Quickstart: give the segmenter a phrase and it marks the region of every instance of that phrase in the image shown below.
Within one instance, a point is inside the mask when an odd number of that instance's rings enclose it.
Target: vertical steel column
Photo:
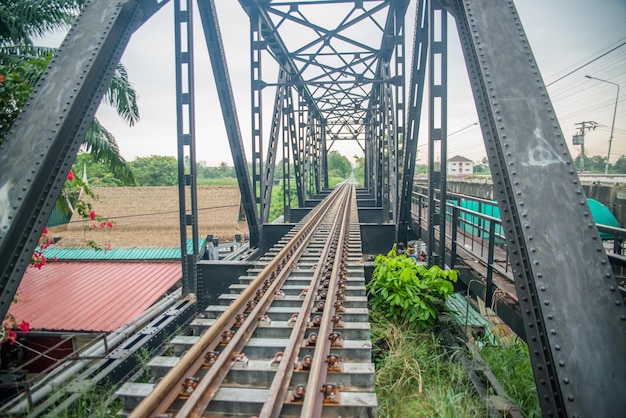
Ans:
[[[285,92],[285,85],[287,74],[283,68],[279,69],[278,82],[276,89],[271,128],[265,163],[264,178],[262,182],[261,205],[261,218],[260,222],[264,223],[268,222],[271,203],[272,191],[274,178],[279,132],[282,117],[284,92]]]
[[[328,171],[327,150],[326,135],[326,120],[321,120],[321,153],[320,158],[321,156],[321,168],[323,179],[323,188],[329,188]]]
[[[290,136],[293,162],[293,168],[296,186],[298,203],[298,207],[304,207],[304,199],[302,191],[301,161],[300,157],[301,149],[299,145],[300,143],[298,136],[295,119],[295,110],[293,100],[293,92],[290,87],[286,94],[287,98],[288,120],[289,138]]]
[[[430,94],[429,101],[429,232],[428,247],[430,255],[428,259],[430,265],[437,264],[441,267],[445,267],[446,213],[446,197],[447,119],[447,13],[437,0],[430,0],[429,24],[430,28],[429,69]],[[439,246],[435,248],[435,225],[439,225]],[[437,211],[435,200],[436,189],[439,191],[439,206]],[[438,148],[440,161],[438,167],[435,161],[435,152]]]
[[[263,168],[262,164],[263,160],[263,140],[262,117],[262,92],[263,86],[262,77],[261,58],[264,47],[264,43],[262,39],[260,17],[257,10],[253,8],[249,13],[250,23],[250,51],[251,73],[251,118],[252,140],[252,185],[255,196],[255,204],[259,213],[263,213],[263,203],[262,192],[264,189]]]
[[[217,91],[234,164],[243,206],[245,211],[250,234],[250,243],[252,247],[259,244],[259,222],[257,206],[255,201],[256,193],[260,193],[253,188],[246,159],[232,88],[224,51],[214,0],[209,0],[198,3],[199,14],[202,21],[205,38],[210,59]]]
[[[454,269],[455,264],[456,266],[457,250],[457,233],[459,225],[460,219],[460,210],[459,206],[454,205],[452,209],[451,226],[451,245],[450,268]],[[490,306],[490,303],[486,305]]]
[[[384,168],[385,149],[384,144],[384,123],[382,107],[383,105],[383,89],[382,82],[374,87],[375,90],[372,95],[374,99],[372,104],[374,125],[372,132],[373,132],[374,146],[375,151],[372,162],[375,167],[374,171],[376,175],[375,182],[377,206],[382,207],[384,212],[384,181],[385,177]]]
[[[322,185],[321,160],[322,123],[320,119],[316,118],[313,145],[313,161],[314,183],[314,194],[320,194]]]
[[[305,150],[306,172],[305,179],[306,177],[306,198],[310,198],[315,190],[315,180],[314,174],[315,172],[313,163],[314,153],[315,129],[315,119],[311,111],[307,116],[306,136],[305,143]]]
[[[400,212],[398,222],[398,241],[407,242],[411,218],[411,205],[418,139],[424,88],[424,82],[426,70],[426,62],[428,54],[428,0],[420,0],[416,7],[415,26],[409,92],[408,120],[406,128],[406,135],[404,141],[404,155],[403,159],[404,167],[402,175],[402,187],[400,197]]]
[[[282,103],[283,110],[282,111],[282,155],[283,177],[283,199],[285,220],[287,220],[291,206],[291,200],[290,161],[290,140],[289,117],[289,105],[290,87],[284,86],[285,90]]]
[[[372,113],[373,112],[369,111],[366,118],[365,135],[364,169],[364,188],[376,198],[375,187],[375,181],[373,181],[375,171],[373,161],[375,151],[373,130],[374,124]]]
[[[494,184],[494,196],[498,203],[514,274],[514,278],[543,416],[621,417],[626,409],[626,358],[623,352],[626,342],[626,310],[567,145],[514,4],[497,0],[471,1],[451,0],[475,99]]]
[[[298,91],[298,146],[300,166],[301,184],[299,193],[302,197],[302,202],[300,207],[304,207],[304,201],[307,196],[307,161],[306,153],[307,149],[306,134],[307,126],[305,114],[306,106],[306,102],[303,96]]]
[[[174,0],[175,34],[176,92],[178,167],[180,230],[182,269],[182,288],[183,296],[192,293],[197,295],[197,282],[198,240],[197,186],[195,144],[194,74],[193,47],[193,21],[192,0]],[[190,254],[188,249],[187,238],[189,229],[191,229],[192,242]],[[187,170],[184,163],[187,157],[190,165]],[[189,196],[190,209],[186,203]]]
[[[405,32],[404,23],[406,8],[394,7],[394,30],[395,72],[394,76],[395,88],[395,155],[394,168],[396,175],[394,183],[394,192],[393,219],[396,224],[396,232],[399,219],[403,168],[403,157],[405,138],[405,103],[406,99],[405,72]]]
[[[384,127],[383,135],[384,139],[383,144],[386,153],[383,166],[384,174],[384,190],[383,219],[395,221],[395,208],[397,204],[398,195],[397,184],[398,179],[397,166],[397,150],[398,152],[396,124],[394,108],[394,100],[392,92],[390,68],[390,64],[386,62],[382,64],[382,76],[384,81],[381,87]]]

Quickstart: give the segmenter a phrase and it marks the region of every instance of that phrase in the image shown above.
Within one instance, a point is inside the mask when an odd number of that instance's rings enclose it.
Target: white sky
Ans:
[[[141,120],[134,128],[127,127],[109,107],[102,105],[96,116],[116,136],[122,155],[129,161],[139,156],[160,155],[176,155],[175,82],[172,1],[138,30],[131,39],[122,60],[137,91]],[[516,5],[545,82],[548,84],[626,40],[626,0],[604,0],[593,2],[582,0],[515,0]],[[612,163],[626,151],[626,49],[626,45],[547,88],[566,138],[570,138],[576,131],[575,122],[594,121],[601,125],[595,131],[586,133],[585,146],[586,154],[606,156],[615,101],[616,86],[584,78],[586,74],[621,84],[622,89],[617,111],[611,158]],[[460,154],[477,162],[486,156],[479,127],[473,124],[478,121],[453,18],[449,18],[448,157]],[[232,165],[232,160],[199,19],[194,21],[196,32],[196,138],[197,160],[215,166],[223,160]],[[250,109],[249,30],[247,16],[235,0],[217,0],[218,14],[247,157],[250,161]],[[344,141],[332,147],[349,157],[361,151],[356,144]],[[420,135],[418,163],[426,163],[426,137]],[[412,34],[415,4],[413,0],[406,20],[408,36]],[[273,94],[265,94],[264,105],[273,105]],[[570,150],[575,158],[581,147],[570,145]],[[264,137],[268,137],[270,123],[264,122]],[[413,48],[407,35],[407,57]],[[265,81],[274,81],[276,76],[264,74]],[[264,109],[265,118],[271,117],[271,108]],[[422,126],[428,125],[425,114],[422,118]]]

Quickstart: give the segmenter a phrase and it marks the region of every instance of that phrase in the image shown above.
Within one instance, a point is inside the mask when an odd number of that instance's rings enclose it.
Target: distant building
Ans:
[[[457,155],[447,160],[447,176],[467,176],[472,175],[474,162],[464,157]]]

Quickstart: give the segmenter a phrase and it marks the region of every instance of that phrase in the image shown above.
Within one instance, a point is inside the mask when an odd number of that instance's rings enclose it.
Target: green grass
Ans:
[[[541,417],[542,415],[537,395],[535,382],[527,346],[522,340],[516,340],[510,344],[499,346],[488,345],[482,348],[481,355],[488,364],[499,381],[504,387],[509,397],[521,412],[528,418]]]
[[[55,416],[58,418],[81,418],[85,417],[110,418],[119,417],[119,412],[122,408],[122,404],[121,400],[114,398],[116,388],[110,384],[103,384],[105,385],[93,387],[87,390],[79,399],[72,403],[70,407],[61,412],[57,412]]]
[[[455,360],[449,351],[443,349],[441,339],[431,330],[417,331],[407,326],[395,324],[373,311],[371,317],[373,352],[376,369],[376,391],[378,399],[378,416],[403,418],[414,417],[487,417],[486,407],[474,389],[462,364]]]

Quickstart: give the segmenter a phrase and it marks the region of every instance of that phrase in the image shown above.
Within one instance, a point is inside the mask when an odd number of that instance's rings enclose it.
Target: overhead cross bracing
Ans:
[[[377,113],[386,113],[378,118],[379,129],[386,125],[393,150],[384,168],[393,172],[392,190],[395,191],[397,167],[395,157],[399,138],[403,138],[404,100],[404,15],[409,2],[405,1],[287,1],[267,2],[240,0],[241,5],[250,17],[252,108],[252,177],[261,223],[267,222],[278,142],[281,113],[299,114],[298,128],[306,133],[307,141],[293,139],[296,128],[295,118],[283,119],[283,155],[293,155],[293,166],[299,205],[308,197],[328,185],[325,155],[337,141],[356,141],[364,153],[367,141],[373,142],[373,126]],[[265,137],[263,126],[263,92],[268,87],[276,87],[275,105],[269,139]],[[280,68],[277,80],[263,72],[263,61],[268,58],[277,63]],[[289,165],[284,165],[284,180],[285,196],[289,195]],[[293,92],[298,93],[299,99],[291,99]],[[377,145],[378,154],[382,157],[383,149]],[[397,211],[393,209],[391,218],[397,217]],[[291,134],[291,149],[287,139]],[[288,196],[286,206],[292,206]],[[382,191],[378,200],[383,202]]]
[[[267,219],[277,157],[282,155],[285,207],[290,208],[291,169],[300,204],[327,186],[326,154],[335,141],[356,139],[365,150],[365,185],[382,223],[393,226],[401,237],[413,223],[409,206],[422,100],[428,80],[428,138],[419,138],[445,158],[446,144],[446,24],[454,22],[458,29],[494,182],[515,283],[544,415],[610,416],[626,407],[622,378],[626,373],[626,363],[620,350],[626,343],[624,304],[616,290],[615,280],[542,79],[513,2],[459,0],[418,2],[409,76],[405,74],[406,58],[404,24],[408,1],[316,1],[304,2],[239,1],[250,18],[250,50],[252,173],[249,173],[214,1],[197,2],[241,193],[253,245],[259,243],[260,229]],[[0,150],[0,309],[7,310],[94,112],[122,52],[134,30],[164,4],[146,0],[90,2],[67,37]],[[428,214],[430,259],[445,265],[447,232],[445,172],[431,154]],[[179,26],[191,25],[190,2],[176,0]],[[267,119],[262,116],[264,96],[274,87],[273,112]],[[183,152],[193,153],[193,134],[183,131],[178,139]],[[193,226],[195,214],[181,205],[181,229]],[[179,177],[181,188],[194,185],[194,173],[185,171],[182,162]],[[202,288],[191,267],[185,285],[190,294]],[[280,67],[271,80],[262,70],[267,56]],[[192,65],[191,51],[180,45],[180,66]],[[196,254],[185,254],[186,265],[194,267]],[[185,111],[192,103],[186,95],[180,98]],[[262,122],[272,119],[269,129]]]

